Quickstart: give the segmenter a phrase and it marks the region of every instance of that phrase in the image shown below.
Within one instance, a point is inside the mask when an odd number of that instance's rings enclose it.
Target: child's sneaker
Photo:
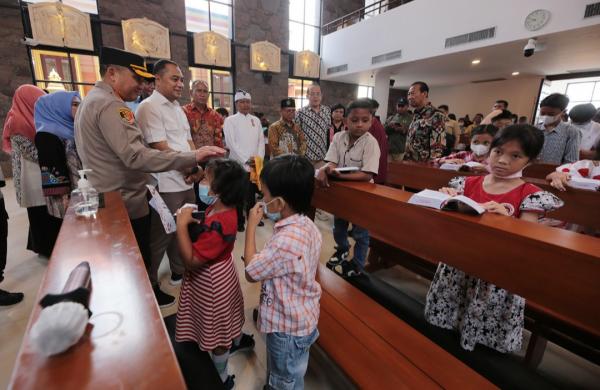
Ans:
[[[337,265],[341,264],[342,262],[347,261],[349,255],[349,251],[342,251],[338,249],[333,255],[327,262],[326,264],[327,268],[332,269]]]
[[[170,278],[169,283],[172,286],[177,286],[181,285],[183,277],[183,275],[182,274],[172,273]]]
[[[229,375],[223,384],[223,385],[226,390],[230,390],[234,388],[235,384],[234,379],[235,379],[235,375]]]
[[[361,273],[358,267],[353,260],[347,260],[335,265],[332,269],[335,273],[343,277],[348,278],[360,275]]]
[[[236,346],[233,342],[229,352],[231,356],[237,352],[250,350],[254,348],[255,344],[255,341],[253,335],[246,334],[242,333],[242,335],[239,344]]]

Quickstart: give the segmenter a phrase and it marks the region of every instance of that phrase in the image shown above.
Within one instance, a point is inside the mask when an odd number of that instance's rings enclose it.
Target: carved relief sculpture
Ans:
[[[144,57],[171,59],[170,49],[169,30],[165,27],[154,21],[144,18],[134,18],[136,19],[123,20],[122,25],[124,44],[124,49],[138,54]]]
[[[32,31],[33,39],[40,44],[62,47],[66,47],[94,51],[93,42],[89,15],[77,9],[59,2],[41,2],[43,3],[30,4],[28,8]]]
[[[253,43],[250,46],[250,56],[251,62],[250,66],[251,70],[278,73],[281,71],[281,51],[279,47],[267,41],[262,41]]]
[[[204,32],[196,33],[193,35],[194,43],[194,63],[222,67],[231,67],[231,51],[230,40],[223,35],[212,31],[208,31]]]
[[[311,51],[302,51],[295,54],[294,59],[294,65],[293,72],[294,76],[301,77],[314,78],[318,78],[320,74],[320,57],[315,53]]]

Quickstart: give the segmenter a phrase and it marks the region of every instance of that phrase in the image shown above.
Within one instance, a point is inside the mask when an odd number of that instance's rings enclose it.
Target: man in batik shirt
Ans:
[[[305,137],[307,145],[306,156],[313,164],[317,168],[325,164],[323,161],[328,150],[329,130],[331,126],[331,111],[328,107],[321,104],[322,100],[321,87],[315,84],[309,87],[307,91],[307,96],[309,105],[298,110],[295,121],[298,123]]]
[[[426,83],[418,81],[412,84],[408,93],[408,100],[410,105],[414,110],[414,116],[409,128],[404,159],[420,162],[427,162],[435,159],[441,157],[445,147],[445,115],[429,103],[428,95],[429,89]]]
[[[204,146],[216,146],[223,147],[223,118],[214,110],[207,106],[209,95],[209,91],[208,84],[202,80],[197,80],[193,82],[190,93],[192,98],[192,102],[182,107],[185,113],[189,123],[193,142],[196,148]]]
[[[270,126],[268,132],[268,140],[272,158],[284,154],[294,154],[304,156],[306,152],[306,144],[304,136],[298,124],[294,123],[295,111],[295,100],[291,98],[281,100],[281,119]]]

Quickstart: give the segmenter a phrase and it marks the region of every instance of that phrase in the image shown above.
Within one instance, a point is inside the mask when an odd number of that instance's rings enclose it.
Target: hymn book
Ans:
[[[444,170],[459,171],[470,171],[474,168],[483,168],[487,167],[483,164],[473,161],[462,164],[448,163],[443,163],[439,168]]]
[[[458,211],[470,214],[483,214],[486,210],[479,204],[473,200],[463,195],[459,195],[452,197],[441,192],[427,189],[415,194],[409,199],[408,203],[441,210]]]

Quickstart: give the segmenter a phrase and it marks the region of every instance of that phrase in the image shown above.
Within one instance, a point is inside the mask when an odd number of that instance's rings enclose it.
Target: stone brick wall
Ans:
[[[98,10],[101,20],[105,20],[120,23],[116,25],[102,23],[102,44],[123,49],[123,36],[120,24],[122,19],[139,18],[146,17],[168,28],[170,33],[170,41],[171,59],[179,64],[184,74],[185,79],[189,80],[190,75],[188,63],[188,54],[186,30],[185,0],[113,0],[109,1],[98,1]],[[185,87],[181,102],[186,104],[189,100],[189,88]]]
[[[287,97],[289,66],[289,58],[287,54],[289,39],[288,19],[289,11],[287,1],[269,0],[244,0],[234,2],[234,36],[236,44],[235,50],[236,72],[236,87],[247,91],[252,95],[253,111],[265,113],[271,123],[280,118],[279,109],[281,100]],[[262,73],[250,70],[250,62],[249,43],[266,40],[276,45],[282,49],[281,60],[281,73],[273,73],[271,81],[267,84],[263,79]]]
[[[26,46],[20,42],[24,37],[20,11],[18,8],[6,8],[2,6],[5,2],[0,5],[0,37],[2,37],[2,43],[0,46],[0,76],[0,131],[1,134],[6,115],[12,103],[12,97],[17,87],[23,84],[32,83],[32,76]],[[8,161],[0,163],[6,177],[11,176],[10,165]]]
[[[322,13],[322,24],[324,25],[334,20],[364,7],[364,0],[347,0],[343,1],[329,0],[323,0]]]
[[[358,86],[355,84],[343,83],[339,82],[327,81],[322,80],[320,83],[323,96],[323,104],[330,106],[339,103],[344,105],[348,105],[351,101],[356,99],[357,95]]]

